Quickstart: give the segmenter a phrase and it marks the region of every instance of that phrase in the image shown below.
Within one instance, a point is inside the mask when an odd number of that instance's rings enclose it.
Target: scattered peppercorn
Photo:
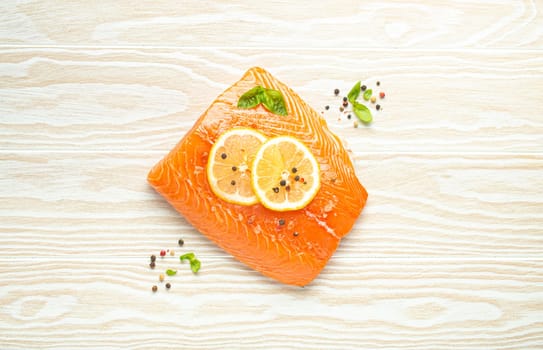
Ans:
[[[342,112],[344,111],[344,107],[340,107],[339,109],[341,113]]]
[[[343,102],[347,102],[348,101],[347,97],[343,97]]]
[[[237,167],[236,166],[232,166],[232,171],[237,171]]]
[[[381,107],[378,103],[376,106],[376,110],[380,110]]]
[[[163,257],[166,255],[166,251],[165,250],[161,250],[160,252],[160,256]]]
[[[149,265],[151,269],[154,269],[156,265],[156,263],[155,262],[151,262]]]
[[[174,250],[171,250],[170,252],[170,256],[174,256],[175,254]]]
[[[181,246],[185,245],[184,244],[184,240],[183,239],[179,239],[178,241],[178,245]]]
[[[372,96],[370,100],[372,102],[370,103],[375,103],[376,101],[376,97],[374,96]]]
[[[300,176],[298,175],[296,175],[294,179],[295,181],[299,181],[300,180]]]
[[[290,185],[287,185],[285,188],[286,191],[289,192],[291,188]]]
[[[336,95],[337,96],[340,92],[340,90],[336,88],[334,91],[334,95]]]
[[[236,181],[234,180],[233,181],[232,179],[231,184],[233,187],[236,183]]]
[[[296,232],[293,233],[293,236],[296,237],[300,234],[296,231]]]
[[[291,169],[292,173],[296,173],[297,172],[297,168],[295,167],[294,167]]]
[[[355,120],[353,124],[354,128],[358,128],[358,122],[356,121]]]
[[[157,292],[158,288],[156,285],[153,285],[152,288],[152,290],[154,293]]]
[[[326,105],[325,108],[327,110],[329,110],[330,106],[328,105]]]
[[[381,92],[380,91],[379,96],[381,99],[385,98],[385,93],[383,92]]]
[[[342,105],[344,106],[342,107],[347,107],[348,106],[348,102],[346,101],[344,101]]]
[[[163,282],[165,278],[164,274],[160,274],[159,277],[159,281],[162,282]]]
[[[224,153],[222,153],[221,156],[222,159],[226,159],[227,157],[228,156]]]
[[[168,289],[172,288],[171,287],[171,284],[170,283],[166,283],[165,287]]]
[[[365,91],[367,89],[366,85],[362,85],[361,88],[362,91]]]
[[[286,180],[281,180],[280,183],[281,186],[285,186],[286,184]]]
[[[351,114],[348,114],[347,117],[349,119],[351,119]]]
[[[380,81],[377,81],[376,84],[378,86],[380,86]]]
[[[278,225],[282,225],[281,226],[285,224],[285,220],[283,219],[279,219],[278,223],[280,224]]]
[[[151,255],[150,257],[150,261],[153,262],[157,261],[156,260],[156,256],[155,255]]]
[[[274,193],[278,193],[279,192],[279,188],[278,187],[274,187],[273,189]]]

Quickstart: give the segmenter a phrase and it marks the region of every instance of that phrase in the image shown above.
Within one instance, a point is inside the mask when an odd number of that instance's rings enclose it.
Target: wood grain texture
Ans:
[[[458,261],[447,259],[332,259],[320,278],[306,288],[289,287],[277,284],[248,269],[240,269],[233,259],[225,258],[206,259],[198,276],[192,275],[186,265],[177,276],[166,279],[173,284],[169,292],[157,279],[158,272],[149,270],[140,260],[124,258],[100,259],[70,258],[54,260],[16,258],[8,260],[3,257],[0,262],[4,285],[0,291],[0,331],[3,348],[22,349],[45,347],[59,349],[129,347],[135,349],[162,348],[219,349],[231,348],[348,349],[372,348],[387,349],[504,349],[539,348],[543,346],[543,334],[538,331],[543,324],[543,292],[542,261]],[[159,285],[159,291],[154,296],[150,290],[153,284]],[[159,260],[159,267],[169,265]],[[173,262],[171,266],[177,267],[180,262]]]
[[[277,52],[267,50],[153,49],[39,49],[3,48],[0,54],[0,150],[157,150],[166,151],[173,147],[214,99],[230,84],[238,80],[246,69],[255,65],[264,66],[294,89],[318,111],[324,111],[325,104],[333,107],[325,114],[331,128],[359,150],[402,152],[450,151],[459,152],[543,152],[543,97],[543,55],[539,52],[508,53],[420,51],[354,51],[333,53],[321,50]],[[378,79],[387,96],[382,102],[383,110],[375,114],[375,121],[371,128],[355,128],[344,114],[338,123],[340,99],[334,97],[332,92],[337,86],[345,94],[359,78],[372,87]]]
[[[171,0],[142,3],[130,0],[91,2],[52,0],[53,1],[4,1],[0,6],[0,42],[11,44],[40,45],[124,45],[227,46],[270,47],[281,48],[370,48],[374,47],[393,48],[467,48],[543,48],[543,3],[538,0],[505,1],[501,0],[455,1],[438,1],[426,0],[413,3],[371,0],[360,2],[348,0],[334,1],[319,1],[318,7],[310,2],[269,1],[265,3],[250,1],[179,1]]]
[[[543,19],[542,0],[419,1],[412,3],[396,0],[294,2],[204,1],[51,1],[0,1],[0,248],[0,349],[148,349],[402,349],[433,350],[543,349]],[[285,287],[245,267],[204,238],[146,184],[146,172],[178,141],[219,93],[254,65],[264,66],[324,115],[329,125],[351,148],[358,176],[369,192],[369,205],[320,276],[306,288]],[[339,99],[331,94],[335,87],[346,93],[357,79],[373,86],[378,79],[387,95],[372,126],[355,128],[345,115],[338,120]],[[196,277],[174,257],[159,259],[155,271],[148,267],[148,256],[163,248],[195,252],[204,265]],[[180,269],[169,292],[156,280],[159,273],[170,267]],[[175,244],[180,237],[186,240],[183,249]],[[153,284],[160,285],[157,295],[150,292]]]
[[[412,155],[367,154],[356,152],[354,158],[357,175],[369,191],[369,199],[363,214],[347,238],[343,240],[339,254],[348,257],[495,257],[543,257],[543,156],[501,155]],[[157,242],[173,248],[182,236],[189,246],[205,256],[223,256],[223,252],[195,230],[146,183],[146,173],[163,155],[156,153],[141,155],[130,153],[32,153],[22,154],[0,154],[1,182],[11,185],[0,188],[0,231],[8,233],[0,237],[0,245],[5,253],[16,255],[30,246],[36,248],[35,256],[70,256],[77,254],[92,256],[116,256],[145,257],[158,249]]]

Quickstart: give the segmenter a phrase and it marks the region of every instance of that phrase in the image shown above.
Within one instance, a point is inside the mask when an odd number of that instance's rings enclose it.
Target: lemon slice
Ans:
[[[252,167],[252,183],[254,192],[263,206],[275,211],[287,211],[301,209],[310,203],[317,193],[320,187],[320,172],[318,163],[309,149],[302,143],[295,138],[287,136],[280,136],[267,140],[257,152]]]
[[[254,129],[246,128],[235,128],[227,131],[220,136],[212,147],[209,156],[206,170],[209,184],[213,192],[220,198],[228,202],[243,205],[251,205],[257,203],[258,200],[253,191],[251,183],[251,172],[253,160],[258,150],[267,138],[262,134]]]

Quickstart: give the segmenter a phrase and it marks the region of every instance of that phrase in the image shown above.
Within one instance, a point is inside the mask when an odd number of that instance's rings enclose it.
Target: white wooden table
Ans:
[[[0,349],[148,348],[203,349],[543,349],[543,1],[421,1],[411,4],[400,1],[354,1],[292,2],[166,1],[6,1],[0,5]],[[379,79],[387,96],[372,126],[355,128],[345,120],[338,122],[335,110],[325,114],[331,128],[348,142],[353,151],[357,173],[370,195],[367,208],[318,279],[305,289],[280,285],[243,266],[203,237],[147,185],[145,177],[150,167],[179,140],[214,98],[252,65],[263,66],[295,90],[318,110],[337,101],[331,92],[336,87],[346,92],[357,79],[372,84]],[[197,277],[171,259],[159,263],[181,268],[168,293],[148,265],[149,255],[163,248],[196,253],[203,265]],[[186,241],[184,248],[176,247],[179,237]],[[153,284],[160,285],[157,294],[150,292]]]

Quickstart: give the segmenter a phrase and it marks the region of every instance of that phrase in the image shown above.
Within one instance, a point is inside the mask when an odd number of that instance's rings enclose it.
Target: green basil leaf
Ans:
[[[278,115],[285,116],[288,114],[283,96],[281,92],[276,90],[270,89],[265,89],[264,97],[261,101],[265,108],[271,112]]]
[[[369,89],[365,91],[363,95],[364,100],[369,101],[372,96],[372,89]]]
[[[267,89],[260,86],[256,86],[248,91],[242,95],[238,101],[237,107],[239,108],[248,109],[253,108],[261,104],[269,111],[276,114],[284,116],[288,114],[283,96],[281,92],[276,90],[271,89]]]
[[[352,105],[353,111],[359,120],[365,124],[368,124],[372,122],[372,115],[370,110],[364,105],[357,102],[354,102]]]
[[[265,90],[262,86],[256,86],[245,93],[240,97],[237,104],[238,108],[249,109],[255,107],[262,102]]]
[[[352,103],[359,97],[360,91],[360,87],[361,83],[359,80],[353,87],[349,93],[348,94],[348,100]]]
[[[199,270],[201,266],[201,264],[199,260],[197,259],[193,259],[190,264],[192,272],[195,273],[197,273]]]
[[[180,260],[181,262],[185,260],[193,261],[195,258],[195,257],[194,253],[190,252],[180,256]]]
[[[168,270],[167,268],[166,273],[169,276],[173,276],[177,274],[177,270],[169,269]]]

